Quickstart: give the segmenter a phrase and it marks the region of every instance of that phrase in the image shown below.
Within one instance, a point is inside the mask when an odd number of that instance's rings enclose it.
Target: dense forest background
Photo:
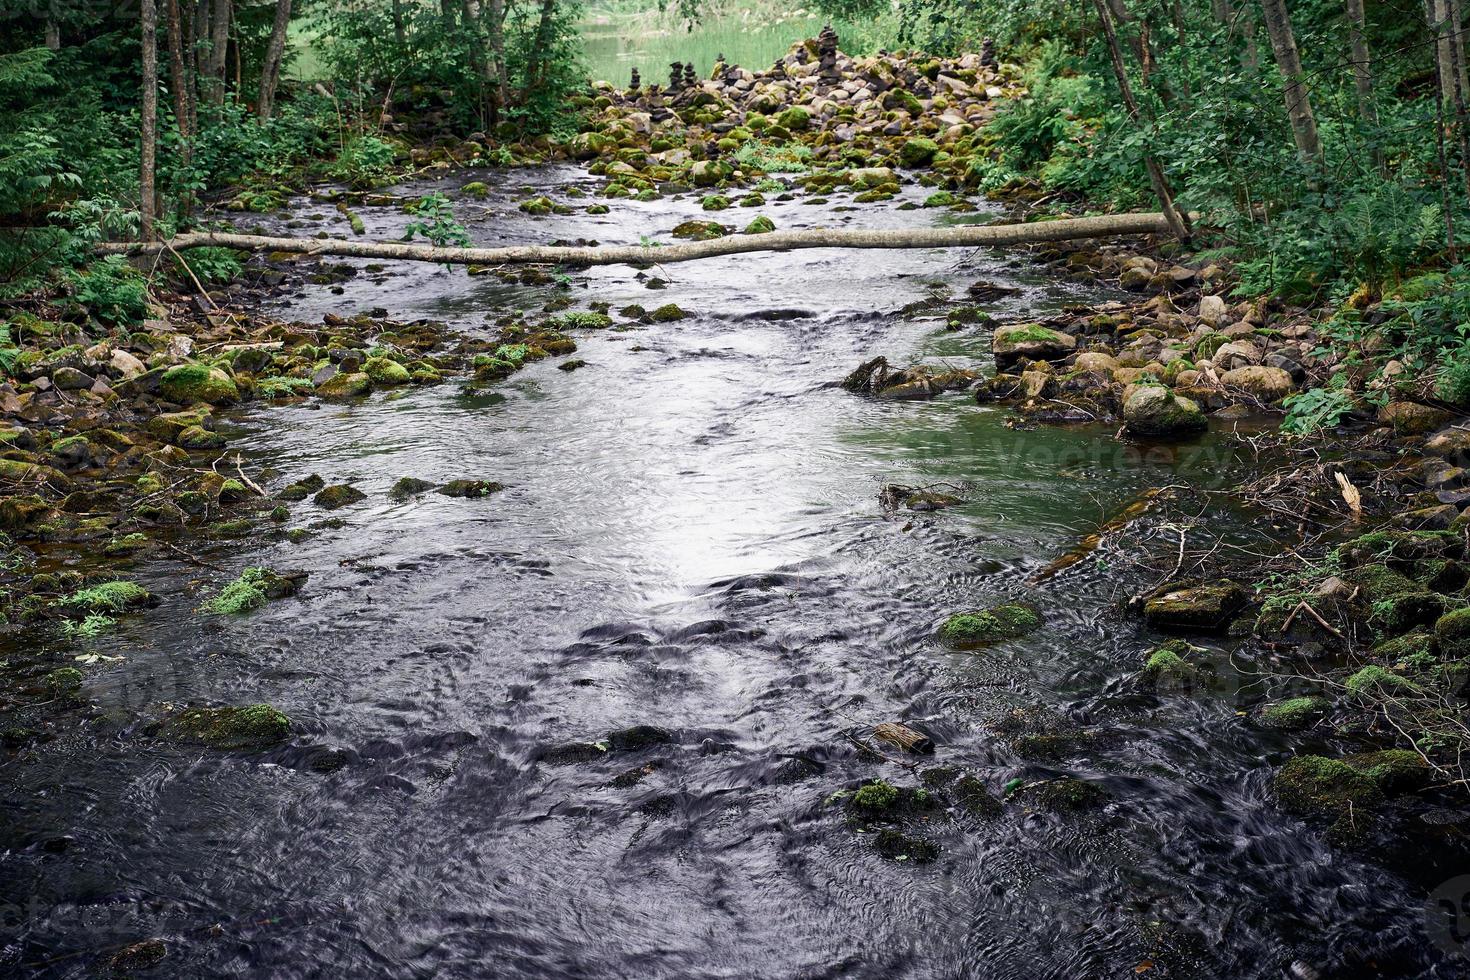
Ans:
[[[817,8],[615,5],[586,10],[575,0],[294,0],[147,0],[121,7],[66,0],[22,4],[7,0],[0,38],[0,290],[11,297],[58,284],[120,322],[141,314],[144,293],[119,262],[87,263],[95,240],[166,234],[195,220],[200,202],[222,193],[254,210],[278,204],[283,190],[312,177],[370,183],[414,171],[412,149],[441,133],[477,139],[483,164],[507,165],[575,136],[594,97],[587,55],[607,74],[626,65],[658,79],[670,50],[707,73],[718,54],[769,53],[833,20],[849,54],[896,49],[944,54],[977,49],[989,37],[1004,60],[1023,65],[1028,93],[970,141],[969,188],[993,192],[1030,187],[1046,212],[1161,208],[1202,217],[1187,233],[1194,248],[1236,265],[1239,294],[1332,305],[1334,330],[1360,340],[1365,310],[1404,329],[1374,335],[1405,358],[1438,371],[1444,396],[1459,403],[1470,395],[1470,357],[1460,352],[1470,306],[1460,254],[1470,233],[1470,136],[1463,11],[1458,0],[1299,0],[1092,0],[1066,3],[965,0],[827,0]],[[229,275],[231,258],[201,256],[205,274]],[[1331,417],[1330,391],[1318,407]]]

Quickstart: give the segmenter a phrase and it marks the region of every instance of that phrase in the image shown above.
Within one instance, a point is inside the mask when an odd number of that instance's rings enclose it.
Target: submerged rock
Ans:
[[[264,748],[289,738],[291,725],[287,716],[267,703],[235,707],[195,708],[186,710],[163,723],[157,733],[167,739],[204,744],[216,749],[235,750]]]
[[[405,476],[398,479],[390,489],[388,493],[389,498],[397,502],[402,502],[431,489],[435,486],[431,482],[412,477]]]
[[[482,498],[506,489],[503,484],[494,481],[459,479],[450,481],[439,487],[436,492],[444,496],[462,498]]]
[[[276,495],[280,499],[293,502],[302,500],[322,489],[325,485],[324,481],[319,475],[313,474],[305,478],[289,485]]]
[[[1019,603],[1007,603],[978,612],[957,614],[944,621],[939,630],[940,638],[950,644],[958,646],[980,645],[1019,637],[1040,629],[1044,622],[1038,610],[1031,606]]]

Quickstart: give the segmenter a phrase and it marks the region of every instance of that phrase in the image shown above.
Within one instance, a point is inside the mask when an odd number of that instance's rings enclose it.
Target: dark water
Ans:
[[[246,456],[292,480],[313,471],[371,494],[303,545],[250,541],[209,556],[232,572],[249,563],[311,571],[303,596],[227,622],[192,614],[198,569],[158,569],[145,581],[167,601],[92,648],[124,659],[86,668],[94,717],[77,733],[5,763],[0,895],[8,904],[0,970],[17,975],[90,976],[116,948],[155,935],[171,949],[153,975],[189,977],[1280,977],[1297,960],[1326,976],[1459,976],[1423,934],[1423,886],[1332,848],[1269,803],[1268,776],[1288,745],[1262,742],[1236,714],[1249,692],[1156,697],[1129,683],[1152,641],[1115,603],[1151,579],[1119,553],[1030,590],[1024,580],[1145,489],[1175,482],[1223,486],[1239,466],[1215,444],[1177,454],[1124,448],[1108,429],[1011,431],[1004,413],[956,395],[923,405],[866,402],[830,385],[867,356],[985,367],[989,338],[894,314],[937,282],[957,291],[981,276],[1026,285],[1005,309],[1052,309],[1083,294],[1009,269],[1004,256],[949,253],[808,252],[722,259],[664,269],[669,288],[651,292],[625,267],[574,277],[577,300],[680,304],[698,315],[680,323],[579,337],[586,368],[569,375],[542,361],[480,398],[445,385],[345,406],[269,408],[244,415]],[[861,756],[843,733],[900,718],[934,734],[937,764],[973,770],[998,794],[1009,779],[1072,774],[1099,781],[1112,798],[1096,813],[1056,816],[1013,802],[993,820],[954,815],[928,828],[942,855],[928,866],[883,859],[827,797],[875,776],[913,786],[914,774]],[[378,307],[480,329],[499,308],[538,308],[551,294],[421,265],[359,276],[340,296],[312,286],[282,308],[302,320]],[[583,178],[571,168],[512,175],[485,204],[460,206],[478,241],[637,240],[699,213],[695,202],[615,203],[613,215],[527,219],[500,191]],[[282,707],[297,726],[291,743],[256,756],[159,745],[138,730],[172,703],[261,701]],[[932,635],[947,614],[1020,595],[1046,609],[1044,631],[979,653],[946,653]],[[1072,756],[1041,763],[1017,757],[991,725],[1012,707],[1054,709],[1102,736]],[[569,767],[537,761],[542,748],[638,724],[665,726],[675,742]],[[387,502],[384,491],[401,476],[495,478],[511,488],[493,499]],[[967,504],[947,512],[884,518],[881,485],[971,482]],[[798,204],[763,208],[779,225],[930,223],[934,212],[867,209],[854,215]],[[374,237],[402,224],[398,211],[362,209]],[[810,779],[777,778],[796,756],[817,763]],[[291,524],[308,526],[325,516],[303,503]],[[635,786],[609,784],[638,766],[650,770]]]

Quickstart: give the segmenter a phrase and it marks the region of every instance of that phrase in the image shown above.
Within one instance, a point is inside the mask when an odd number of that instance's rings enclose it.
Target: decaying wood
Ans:
[[[914,753],[931,753],[934,749],[933,741],[918,731],[898,723],[884,722],[875,727],[873,734],[875,738]]]
[[[1098,548],[1106,536],[1119,530],[1146,514],[1154,505],[1163,488],[1150,488],[1129,503],[1123,510],[1106,521],[1097,531],[1086,536],[1074,547],[1028,579],[1027,584],[1032,586],[1041,584],[1080,562]]]
[[[582,266],[622,264],[659,265],[737,254],[815,248],[899,249],[997,246],[1145,234],[1171,235],[1170,221],[1157,212],[1110,215],[1037,222],[899,230],[808,229],[749,235],[735,235],[707,241],[658,246],[510,246],[487,248],[438,247],[418,244],[275,237],[213,232],[185,233],[165,242],[100,243],[94,250],[100,254],[144,255],[167,249],[180,251],[203,247],[221,247],[245,251],[406,260],[465,265],[548,264]]]

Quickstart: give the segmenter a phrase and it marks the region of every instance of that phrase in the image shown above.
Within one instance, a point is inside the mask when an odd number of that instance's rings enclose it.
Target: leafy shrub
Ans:
[[[434,192],[409,205],[406,210],[416,218],[406,225],[403,240],[411,241],[416,234],[421,235],[437,247],[453,246],[468,247],[472,242],[465,228],[454,216],[452,201],[441,192]]]
[[[92,315],[104,322],[115,325],[130,325],[140,322],[147,315],[148,299],[146,280],[119,256],[109,256],[80,271],[73,271],[70,275],[75,300],[88,308]]]
[[[328,173],[335,178],[357,185],[370,186],[385,181],[390,178],[398,151],[394,144],[375,136],[359,136],[347,141]]]

